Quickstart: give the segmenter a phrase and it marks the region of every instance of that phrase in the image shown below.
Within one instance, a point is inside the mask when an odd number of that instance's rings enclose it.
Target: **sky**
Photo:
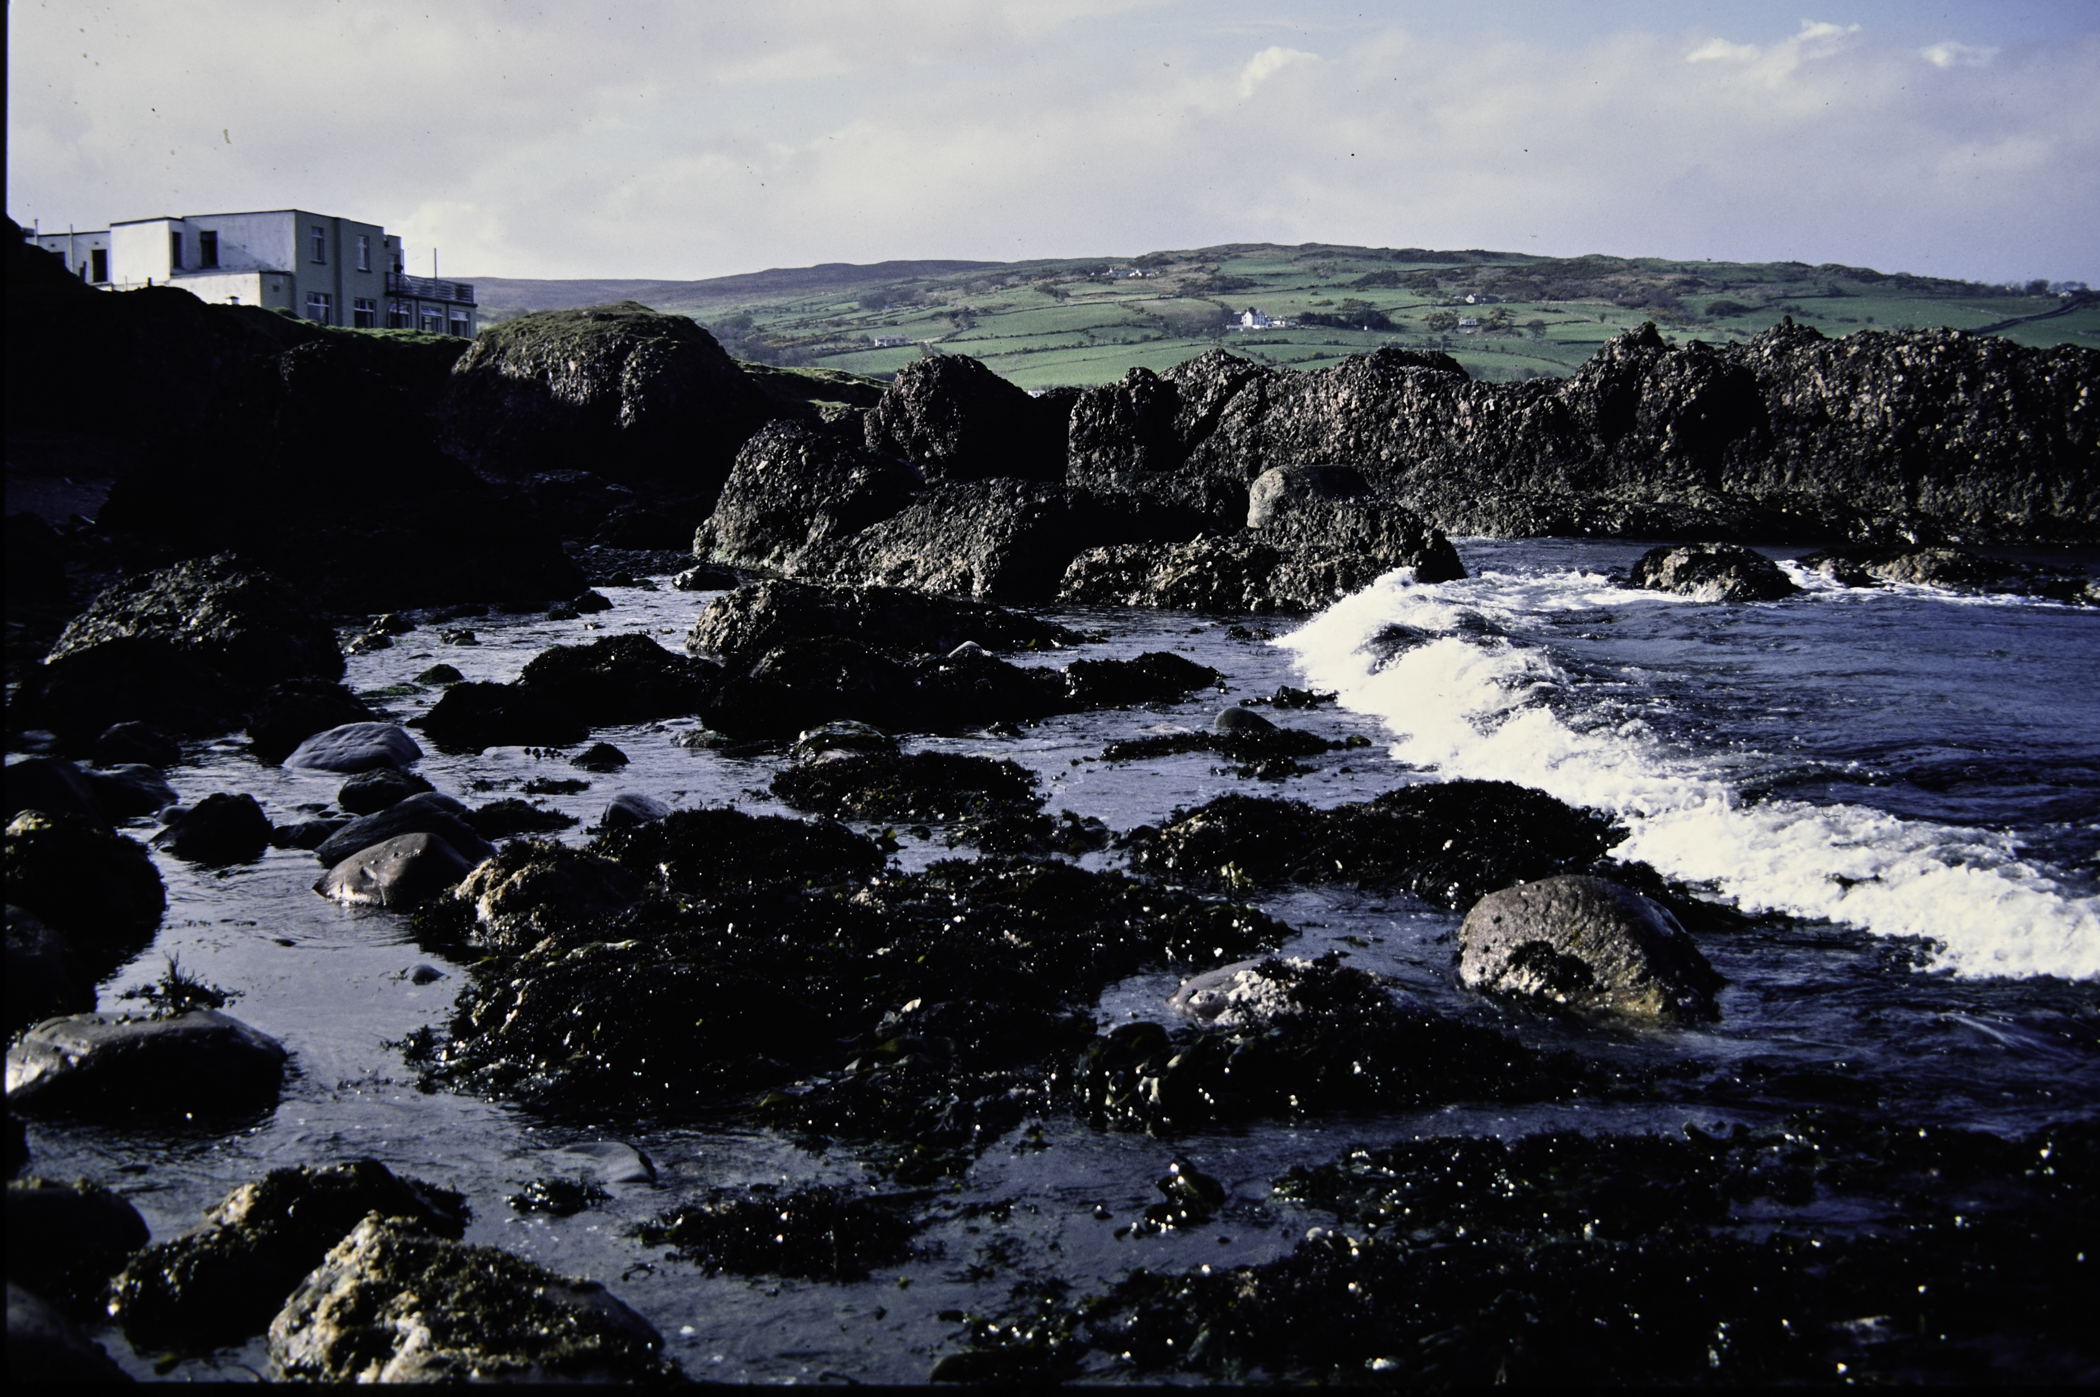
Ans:
[[[822,262],[1120,256],[1233,242],[1299,242],[1854,265],[1990,281],[2100,277],[2100,0],[1674,0],[1475,0],[1465,3],[1210,0],[801,0],[537,4],[482,0],[209,0],[188,4],[10,0],[6,211],[24,226],[102,228],[112,220],[292,206],[380,223],[405,238],[410,271],[461,276],[688,279]]]

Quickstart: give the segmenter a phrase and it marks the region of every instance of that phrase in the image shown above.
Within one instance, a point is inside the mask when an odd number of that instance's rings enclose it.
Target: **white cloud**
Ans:
[[[1470,37],[1365,29],[1210,33],[1208,6],[1075,0],[1064,6],[785,0],[764,8],[643,3],[534,13],[488,0],[409,10],[381,0],[327,10],[222,0],[208,29],[173,6],[10,7],[8,211],[61,225],[169,212],[297,205],[374,218],[405,234],[419,267],[435,243],[457,275],[694,277],[823,261],[1109,255],[1248,239],[1826,261],[1968,275],[2100,278],[2090,228],[2100,225],[2100,40],[2006,47],[1988,65],[1920,63],[1920,35],[1890,37],[1813,21],[1774,37],[1618,33],[1549,44],[1506,31]]]
[[[1979,47],[1946,40],[1921,50],[1921,55],[1929,62],[1938,68],[1949,68],[1957,65],[1968,66],[1981,66],[1988,63],[2000,50],[1995,47]]]

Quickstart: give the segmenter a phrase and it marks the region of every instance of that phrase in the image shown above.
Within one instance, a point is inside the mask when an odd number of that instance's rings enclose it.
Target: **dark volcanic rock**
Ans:
[[[1658,547],[1642,555],[1632,567],[1627,586],[1671,593],[1706,602],[1740,602],[1778,600],[1799,590],[1775,563],[1753,550],[1731,543],[1701,543]]]
[[[243,1339],[263,1331],[304,1277],[369,1214],[408,1221],[434,1233],[455,1238],[462,1234],[468,1213],[461,1194],[395,1175],[375,1160],[361,1159],[341,1164],[274,1169],[259,1180],[234,1188],[194,1229],[141,1251],[115,1282],[110,1309],[134,1344],[194,1352]]]
[[[91,1011],[97,1000],[92,982],[83,978],[63,937],[25,909],[9,903],[5,910],[6,1032],[11,1032],[49,1017]]]
[[[566,746],[586,740],[589,728],[563,703],[541,690],[516,684],[465,682],[448,686],[435,705],[414,723],[441,746],[478,751],[493,746]]]
[[[514,479],[583,464],[604,478],[623,485],[665,477],[712,496],[742,441],[774,414],[764,397],[704,328],[686,316],[661,315],[630,301],[613,305],[523,315],[481,335],[454,367],[445,413],[449,438],[486,473]]]
[[[277,578],[248,567],[228,554],[185,562],[118,582],[101,593],[63,632],[48,658],[55,660],[120,639],[160,640],[190,655],[237,684],[258,689],[276,682],[300,678],[339,679],[344,665],[333,631],[317,618],[312,603]]]
[[[47,756],[35,756],[6,763],[4,774],[4,816],[11,820],[20,810],[31,809],[106,828],[113,823],[84,772],[68,760]]]
[[[1219,614],[1274,613],[1298,614],[1318,610],[1368,585],[1392,566],[1369,552],[1308,546],[1286,548],[1251,532],[1166,545],[1122,545],[1085,550],[1073,559],[1060,583],[1059,599],[1068,605],[1137,606],[1195,610]]]
[[[1565,805],[1542,792],[1499,781],[1459,780],[1402,786],[1372,800],[1319,811],[1296,801],[1228,794],[1189,811],[1176,811],[1157,831],[1143,826],[1131,836],[1133,865],[1141,870],[1199,886],[1239,887],[1249,883],[1349,881],[1397,884],[1429,901],[1456,909],[1513,883],[1589,868],[1625,835],[1606,815]]]
[[[97,738],[90,752],[92,760],[105,767],[123,764],[141,764],[163,769],[178,764],[182,757],[179,743],[145,722],[123,722],[112,725]]]
[[[194,1009],[163,1018],[113,1014],[83,1014],[43,1021],[8,1049],[6,1091],[9,1111],[94,1116],[228,1116],[266,1108],[276,1101],[287,1053],[277,1041],[216,1010]]]
[[[1250,486],[1257,475],[1226,455],[1195,458],[1196,450],[1216,429],[1220,413],[1240,392],[1259,394],[1279,372],[1215,349],[1159,375],[1142,368],[1133,369],[1119,382],[1085,391],[1071,409],[1067,479],[1094,490],[1124,494],[1187,510],[1212,529],[1237,529],[1247,521]]]
[[[456,799],[434,791],[408,796],[382,810],[352,821],[316,848],[316,857],[331,868],[348,857],[405,834],[430,834],[438,836],[460,854],[477,863],[494,851],[465,821],[466,808]]]
[[[549,841],[520,840],[510,842],[470,872],[452,892],[453,899],[472,908],[472,924],[464,939],[475,948],[517,955],[551,935],[571,935],[598,920],[611,918],[642,900],[645,883],[635,872],[613,860]]]
[[[786,737],[828,721],[851,719],[888,729],[910,727],[919,716],[916,685],[906,667],[885,654],[851,639],[824,638],[772,649],[741,672],[730,674],[707,713],[708,726],[734,735]]]
[[[387,808],[412,795],[433,790],[432,785],[421,776],[389,767],[380,767],[354,776],[339,789],[336,799],[338,807],[353,816],[371,814]]]
[[[1100,659],[1076,659],[1062,671],[1070,704],[1078,708],[1178,702],[1197,689],[1220,683],[1222,676],[1216,671],[1167,651],[1145,652],[1130,660]]]
[[[133,1381],[99,1346],[90,1340],[52,1304],[10,1280],[7,1285],[7,1377],[13,1385],[115,1384]]]
[[[848,1282],[865,1278],[871,1266],[893,1264],[905,1258],[916,1228],[895,1203],[836,1186],[821,1185],[785,1191],[769,1184],[739,1190],[717,1189],[701,1201],[680,1206],[634,1229],[640,1240],[649,1247],[671,1246],[677,1259],[742,1275],[769,1274]]]
[[[256,759],[266,764],[280,764],[308,738],[318,733],[352,724],[377,723],[377,716],[344,685],[315,680],[304,680],[273,686],[263,696],[249,718],[247,733]]]
[[[357,852],[336,865],[313,886],[319,894],[347,904],[402,908],[451,890],[473,866],[443,838],[429,833],[413,833],[394,837]]]
[[[1605,1011],[1639,1019],[1681,1022],[1718,1018],[1713,996],[1721,979],[1668,909],[1615,882],[1596,877],[1565,874],[1494,892],[1473,905],[1460,929],[1460,978],[1465,985],[1485,992],[1536,998],[1577,1009]]]
[[[194,806],[176,811],[167,825],[153,837],[153,844],[187,861],[208,864],[221,864],[258,858],[271,844],[272,824],[252,795],[219,792],[208,795]]]
[[[1042,649],[1076,643],[1080,637],[1063,627],[993,605],[890,588],[849,588],[770,580],[741,587],[709,603],[692,626],[684,646],[690,653],[715,655],[730,664],[749,663],[779,646],[827,637],[849,638],[900,657],[946,653],[967,641],[989,650]]]
[[[547,696],[590,727],[622,725],[697,714],[708,705],[720,681],[720,667],[710,661],[671,652],[646,635],[630,633],[609,637],[582,646],[552,646],[526,663],[516,684]]]
[[[790,808],[836,818],[866,821],[933,822],[977,821],[1038,813],[1043,804],[1034,775],[1013,761],[944,752],[924,752],[907,755],[849,755],[797,763],[774,778],[770,789]]]
[[[916,361],[903,368],[864,420],[868,449],[915,462],[928,480],[970,481],[996,477],[1053,482],[1065,479],[1065,424],[1054,405],[1045,405],[974,359],[957,355],[941,355]]]
[[[567,1381],[590,1383],[662,1382],[677,1376],[677,1365],[662,1357],[662,1338],[650,1324],[595,1282],[561,1276],[493,1247],[466,1245],[393,1220],[367,1218],[336,1246],[295,1291],[268,1328],[272,1362],[290,1379],[328,1382]]]
[[[867,449],[833,429],[789,421],[774,421],[750,439],[741,450],[710,516],[693,539],[694,557],[713,563],[792,575],[805,571],[812,555],[821,557],[847,538],[905,508],[925,484],[917,472],[906,464]]]
[[[129,958],[149,941],[167,905],[162,879],[143,845],[107,830],[30,810],[18,814],[5,828],[5,862],[7,897],[65,935],[91,978]]]
[[[110,725],[143,720],[160,729],[192,737],[216,736],[238,726],[251,704],[252,691],[222,675],[191,650],[158,637],[114,638],[50,661],[25,675],[20,698],[10,706],[10,721],[53,730],[72,748],[85,746]]]
[[[126,762],[100,771],[88,771],[83,774],[98,803],[107,817],[114,821],[155,813],[176,801],[177,794],[154,766]]]
[[[147,1226],[133,1205],[109,1190],[84,1179],[68,1185],[37,1178],[11,1180],[7,1187],[6,1244],[8,1278],[65,1307],[76,1311],[93,1306],[106,1284],[122,1269],[127,1259],[150,1238]]]

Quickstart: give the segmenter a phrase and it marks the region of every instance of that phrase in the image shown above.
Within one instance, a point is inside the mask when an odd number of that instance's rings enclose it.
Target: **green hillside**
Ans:
[[[1479,379],[1506,380],[1568,374],[1608,338],[1650,319],[1672,339],[1720,342],[1748,337],[1789,316],[1835,337],[1869,328],[1949,327],[2000,334],[2024,344],[2100,344],[2100,299],[2086,292],[2067,301],[2039,284],[2017,289],[1827,264],[1686,262],[1594,256],[1560,259],[1480,251],[1240,244],[1114,260],[1088,259],[991,264],[890,263],[864,267],[837,264],[696,282],[478,280],[485,324],[532,310],[627,298],[706,323],[736,356],[757,362],[886,376],[928,352],[971,354],[1025,388],[1106,382],[1137,365],[1162,370],[1214,345],[1276,365],[1312,370],[1385,345],[1446,350]],[[1288,327],[1245,331],[1228,325],[1250,307]],[[875,337],[903,337],[903,346],[875,347]]]

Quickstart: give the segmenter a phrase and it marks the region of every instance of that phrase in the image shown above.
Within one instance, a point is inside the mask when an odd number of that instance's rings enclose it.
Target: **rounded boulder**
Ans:
[[[1483,897],[1468,913],[1460,929],[1460,978],[1468,988],[1649,1021],[1683,1023],[1718,1018],[1714,995],[1723,981],[1668,909],[1615,882],[1588,875],[1562,875],[1506,888]]]

